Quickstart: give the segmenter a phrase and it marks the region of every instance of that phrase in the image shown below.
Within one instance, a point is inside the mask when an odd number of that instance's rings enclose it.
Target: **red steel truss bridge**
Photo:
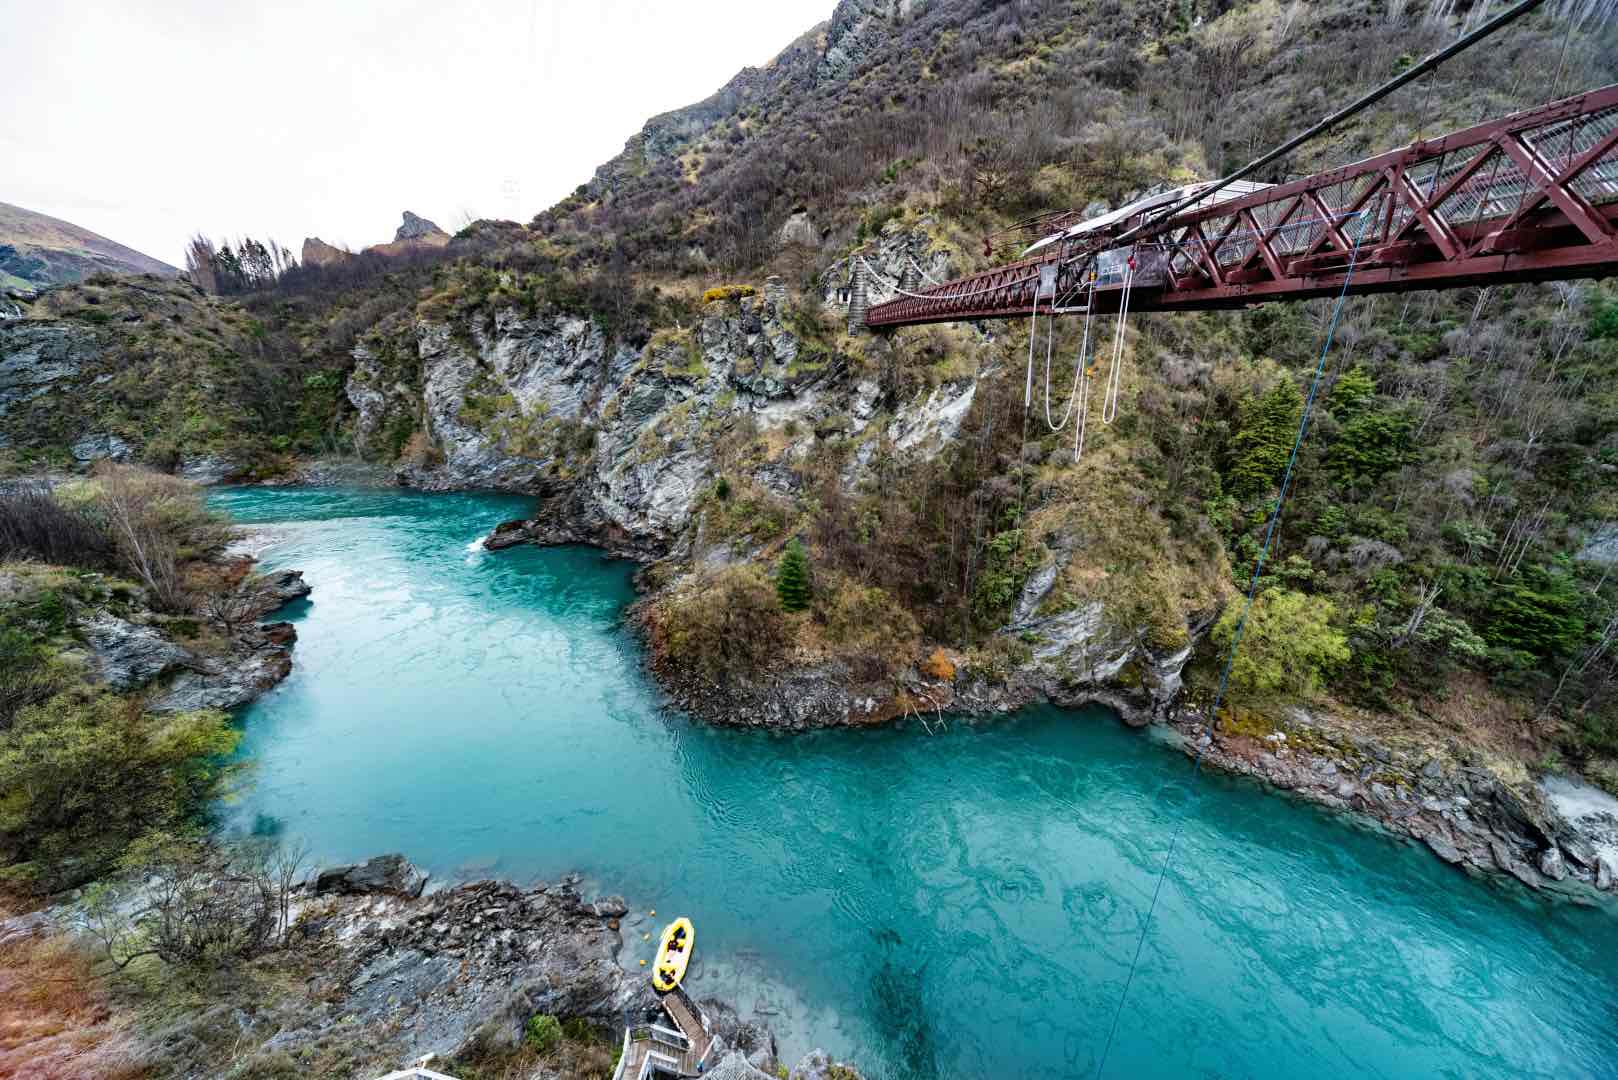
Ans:
[[[1063,310],[1117,311],[1127,289],[1131,312],[1217,309],[1337,294],[1351,270],[1356,292],[1394,292],[1618,274],[1618,84],[1570,97],[1289,183],[1224,188],[1167,218],[1160,215],[1173,197],[1142,200],[1139,208],[1080,223],[1076,215],[1043,219],[1049,235],[1018,261],[935,286],[920,285],[866,311],[865,325],[873,328],[1019,316]]]

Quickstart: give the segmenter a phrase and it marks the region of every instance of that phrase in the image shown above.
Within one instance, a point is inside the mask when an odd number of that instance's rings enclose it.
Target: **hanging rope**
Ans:
[[[1132,257],[1128,262],[1123,284],[1108,381],[1104,396],[1100,418],[1103,424],[1110,426],[1117,416],[1126,326],[1134,276],[1134,261]]]
[[[912,266],[923,279],[935,286],[941,286],[946,283],[933,277],[919,264],[914,255],[910,255],[909,259]]]
[[[1210,716],[1210,722],[1216,722],[1246,623],[1254,603],[1260,579],[1289,489],[1302,443],[1305,439],[1323,378],[1326,359],[1334,339],[1356,269],[1361,242],[1375,214],[1363,212],[1345,277],[1317,362],[1292,449],[1266,530],[1263,544],[1252,574],[1242,614],[1237,622]],[[1170,845],[1159,873],[1136,947],[1097,1068],[1097,1080],[1102,1077],[1153,919],[1187,816],[1182,813],[1172,833]],[[1205,744],[1200,742],[1194,760],[1194,774],[1200,770]]]
[[[1094,294],[1094,283],[1092,278],[1090,288],[1090,302],[1086,308],[1086,317],[1081,345],[1076,362],[1073,386],[1060,423],[1051,419],[1051,382],[1052,348],[1048,338],[1045,370],[1045,419],[1051,433],[1058,433],[1065,428],[1070,418],[1079,395],[1079,388],[1084,376],[1090,333]],[[1054,317],[1051,337],[1054,338]]]
[[[1076,374],[1081,386],[1079,414],[1076,424],[1074,451],[1075,465],[1082,459],[1089,409],[1089,361],[1088,352],[1091,324],[1095,303],[1096,276],[1092,271],[1086,314],[1086,320],[1083,340],[1079,356],[1079,368]]]

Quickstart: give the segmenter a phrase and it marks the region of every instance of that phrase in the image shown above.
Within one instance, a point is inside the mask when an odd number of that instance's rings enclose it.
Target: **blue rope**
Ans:
[[[1278,495],[1267,526],[1263,545],[1250,580],[1243,611],[1233,632],[1232,640],[1210,717],[1211,722],[1216,722],[1246,623],[1254,603],[1260,579],[1290,486],[1300,449],[1306,435],[1323,376],[1326,360],[1341,318],[1367,224],[1375,216],[1369,211],[1360,211],[1360,224],[1343,284],[1318,358],[1309,392]],[[1171,835],[1171,843],[1158,876],[1145,919],[1096,1072],[1097,1080],[1102,1076],[1155,913],[1187,816],[1182,814]],[[1199,773],[1206,744],[1200,740],[1194,759],[1194,775]]]

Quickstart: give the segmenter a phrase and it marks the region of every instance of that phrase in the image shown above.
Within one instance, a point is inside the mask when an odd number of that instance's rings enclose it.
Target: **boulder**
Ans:
[[[622,896],[612,895],[596,901],[591,907],[592,912],[598,917],[607,918],[620,918],[628,913],[628,905]]]
[[[191,664],[195,659],[192,653],[166,639],[153,627],[133,623],[106,613],[101,613],[79,625],[91,653],[97,674],[114,690],[125,691],[146,685],[171,668]]]
[[[1544,876],[1554,881],[1562,881],[1567,875],[1567,869],[1560,849],[1554,845],[1543,852],[1539,860],[1539,869]]]
[[[1596,870],[1595,881],[1596,888],[1603,891],[1612,890],[1618,882],[1618,859],[1609,853],[1603,852],[1598,857]]]
[[[266,575],[260,579],[261,583],[258,587],[262,598],[262,609],[259,614],[265,614],[295,600],[308,596],[312,590],[310,585],[304,580],[302,571],[289,569]]]
[[[401,854],[394,853],[375,857],[362,863],[338,866],[321,871],[315,878],[314,889],[315,894],[361,895],[387,894],[413,898],[420,896],[430,876],[417,868]]]
[[[176,473],[185,480],[205,486],[209,486],[221,484],[233,478],[241,471],[239,466],[227,459],[216,455],[202,455],[183,458]]]
[[[1444,861],[1451,864],[1460,864],[1463,856],[1455,846],[1442,837],[1434,833],[1423,837],[1424,841],[1435,854]]]
[[[775,1073],[777,1048],[774,1035],[767,1026],[756,1021],[743,1019],[731,1005],[717,998],[707,997],[699,1003],[705,1023],[719,1046],[723,1047],[727,1055],[721,1063],[721,1067],[735,1058],[748,1067],[773,1077]],[[737,1076],[751,1076],[738,1065],[732,1066]],[[722,1068],[713,1075],[723,1076]]]
[[[91,433],[80,437],[71,445],[70,450],[75,460],[84,463],[106,459],[120,462],[125,461],[133,455],[133,448],[128,442],[118,436],[107,433]]]

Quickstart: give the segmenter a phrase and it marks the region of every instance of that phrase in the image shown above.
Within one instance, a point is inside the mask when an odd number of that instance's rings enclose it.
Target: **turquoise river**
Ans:
[[[479,551],[476,540],[529,505],[512,497],[340,489],[223,489],[214,502],[242,522],[266,527],[265,566],[302,568],[315,592],[288,612],[300,631],[292,677],[242,715],[249,771],[228,826],[303,838],[322,861],[401,851],[439,877],[547,878],[578,870],[595,889],[624,894],[639,911],[625,934],[624,964],[650,954],[640,935],[674,913],[692,916],[700,936],[690,990],[723,997],[774,1025],[789,1062],[816,1043],[860,1063],[873,1078],[1051,1078],[1093,1076],[1172,829],[1185,826],[1106,1070],[1111,1077],[1618,1077],[1618,913],[1548,902],[1516,888],[1470,881],[1426,853],[1237,780],[1192,772],[1185,756],[1101,711],[1032,710],[989,723],[784,736],[698,727],[667,706],[641,668],[638,642],[624,624],[632,568],[585,549]]]

